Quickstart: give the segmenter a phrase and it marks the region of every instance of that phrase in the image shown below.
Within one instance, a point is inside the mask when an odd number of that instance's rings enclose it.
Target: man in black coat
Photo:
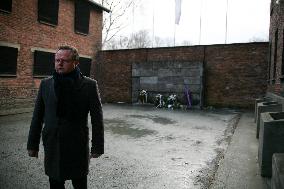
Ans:
[[[90,158],[96,158],[104,153],[104,133],[102,108],[97,83],[96,81],[82,75],[78,67],[79,61],[78,51],[74,47],[68,46],[60,46],[55,55],[55,71],[52,77],[42,80],[39,89],[30,128],[27,146],[28,153],[30,157],[38,157],[40,139],[41,135],[44,149],[44,161],[45,173],[49,176],[50,188],[64,188],[65,180],[72,180],[73,188],[83,189],[87,189],[87,177],[89,166],[89,162]],[[88,113],[90,113],[92,127],[91,154],[89,151],[89,140]]]

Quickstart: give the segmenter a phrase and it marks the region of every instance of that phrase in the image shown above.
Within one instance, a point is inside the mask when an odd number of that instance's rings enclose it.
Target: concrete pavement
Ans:
[[[243,113],[237,126],[235,130],[234,134],[223,159],[220,161],[220,165],[216,174],[215,179],[213,183],[210,188],[213,189],[266,189],[270,188],[270,179],[261,177],[259,168],[257,160],[258,150],[258,141],[255,136],[256,136],[256,125],[254,121],[253,113]]]
[[[222,188],[235,189],[264,189],[269,188],[270,180],[261,177],[257,161],[258,141],[255,136],[256,128],[252,111],[242,113],[233,135],[231,135],[232,126],[236,124],[239,113],[232,111],[222,111],[218,110],[206,111],[195,111],[189,112],[160,110],[148,107],[104,105],[106,136],[106,154],[99,159],[91,161],[89,180],[89,187],[101,189],[108,188],[175,188],[205,188],[218,189]],[[18,114],[20,115],[0,117],[0,188],[48,188],[47,178],[43,173],[43,154],[41,148],[39,159],[35,160],[26,156],[26,140],[31,114]],[[71,183],[67,182],[66,187],[71,189]]]

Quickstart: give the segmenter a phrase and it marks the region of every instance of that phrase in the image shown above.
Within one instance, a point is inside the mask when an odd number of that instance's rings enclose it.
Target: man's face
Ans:
[[[55,68],[56,72],[60,74],[64,74],[69,73],[75,69],[76,65],[78,65],[78,61],[74,60],[72,60],[72,51],[68,50],[59,50],[55,55]]]

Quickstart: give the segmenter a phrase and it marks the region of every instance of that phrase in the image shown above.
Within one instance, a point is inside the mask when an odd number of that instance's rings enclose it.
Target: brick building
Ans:
[[[23,1],[17,0],[1,0],[0,5],[0,112],[9,113],[10,108],[15,112],[23,112],[30,109],[36,93],[40,80],[52,73],[54,54],[56,49],[59,45],[66,44],[74,46],[78,48],[80,56],[80,69],[85,75],[89,76],[92,68],[92,59],[101,48],[102,32],[102,16],[103,11],[109,12],[110,10],[90,0],[27,0]]]
[[[41,79],[52,73],[53,65],[49,63],[53,61],[54,53],[58,45],[66,43],[77,47],[79,51],[81,71],[85,74],[96,78],[99,82],[100,88],[104,102],[136,102],[137,92],[140,88],[151,88],[153,95],[159,92],[169,93],[173,91],[177,93],[183,94],[183,85],[187,84],[192,89],[200,105],[226,107],[253,107],[255,98],[265,95],[268,86],[267,94],[279,97],[283,95],[284,91],[281,73],[283,34],[283,26],[279,14],[281,10],[281,1],[271,2],[270,46],[266,43],[248,43],[240,44],[161,48],[108,51],[101,51],[102,25],[102,11],[110,11],[90,0],[0,0],[0,114],[30,111]],[[267,65],[269,65],[269,82],[267,86]],[[274,60],[277,60],[277,66],[274,66]],[[274,37],[276,29],[278,36]],[[277,47],[273,44],[276,40]],[[96,56],[96,61],[91,60]]]
[[[268,70],[268,86],[267,95],[284,104],[284,62],[284,34],[284,0],[272,0],[270,7],[270,18],[269,41],[269,47]]]

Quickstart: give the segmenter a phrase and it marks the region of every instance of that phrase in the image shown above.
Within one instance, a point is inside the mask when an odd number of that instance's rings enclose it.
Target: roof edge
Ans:
[[[105,7],[100,4],[95,2],[96,1],[90,0],[87,1],[92,4],[94,6],[98,8],[103,10],[104,11],[109,12],[107,13],[111,12],[111,10]]]

